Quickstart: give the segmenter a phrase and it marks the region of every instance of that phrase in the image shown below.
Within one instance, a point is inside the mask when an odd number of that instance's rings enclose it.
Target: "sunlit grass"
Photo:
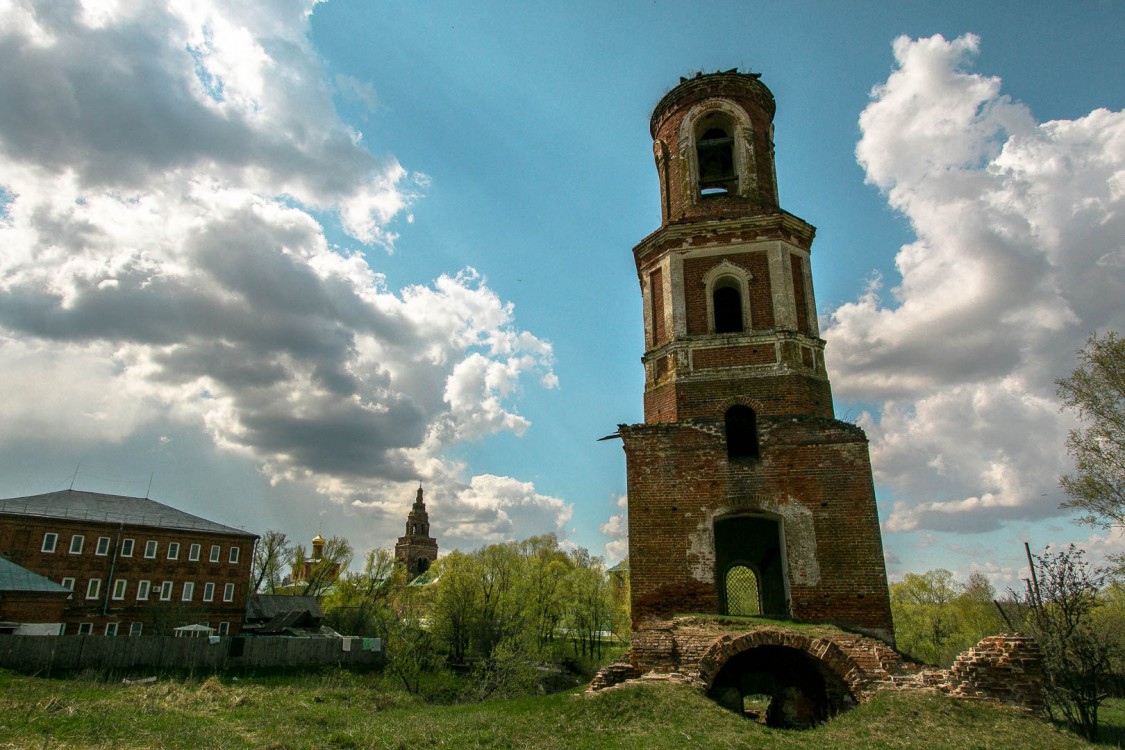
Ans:
[[[332,671],[306,676],[232,680],[216,678],[127,686],[77,680],[45,680],[0,673],[0,748],[268,748],[275,750],[310,748],[565,748],[571,750],[614,748],[932,748],[1033,748],[1037,750],[1092,747],[1078,738],[1026,713],[981,702],[959,701],[928,694],[881,694],[870,703],[814,729],[802,732],[770,729],[737,716],[686,687],[667,684],[627,686],[593,696],[571,693],[479,704],[434,706],[402,693],[378,675]],[[1119,723],[1125,713],[1119,700],[1106,714]]]

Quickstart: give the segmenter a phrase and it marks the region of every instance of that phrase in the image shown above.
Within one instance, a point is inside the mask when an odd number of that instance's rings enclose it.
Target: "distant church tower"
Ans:
[[[773,145],[774,97],[757,75],[730,71],[684,79],[658,102],[650,123],[660,187],[663,224],[634,248],[644,312],[645,424],[620,427],[627,459],[631,601],[634,626],[676,613],[759,614],[838,624],[891,640],[893,633],[883,555],[866,435],[858,426],[835,420],[813,296],[810,256],[815,227],[779,208]]]
[[[408,515],[405,536],[399,538],[395,547],[395,558],[404,563],[411,577],[415,577],[425,572],[438,557],[438,548],[436,539],[429,536],[429,520],[423,498],[423,488],[419,486],[414,503]]]

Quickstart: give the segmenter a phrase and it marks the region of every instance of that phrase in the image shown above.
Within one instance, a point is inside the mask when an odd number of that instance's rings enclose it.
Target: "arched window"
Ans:
[[[725,583],[726,593],[726,612],[731,615],[748,616],[756,616],[761,614],[758,576],[752,569],[744,565],[735,565],[728,570]]]
[[[736,405],[728,409],[724,417],[726,438],[729,458],[759,458],[759,449],[756,422],[756,414],[752,408],[742,405]]]
[[[714,285],[712,296],[714,328],[715,333],[743,332],[744,328],[742,298],[739,280],[727,277],[722,279]]]
[[[720,195],[737,192],[738,179],[734,156],[734,129],[729,117],[722,112],[715,112],[702,118],[696,126],[695,138],[698,173],[698,186],[701,196]]]

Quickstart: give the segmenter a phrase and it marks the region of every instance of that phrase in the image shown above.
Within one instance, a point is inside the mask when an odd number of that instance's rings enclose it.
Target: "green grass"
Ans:
[[[333,671],[311,676],[170,681],[130,686],[78,680],[46,680],[0,673],[0,748],[269,748],[273,750],[308,748],[564,748],[571,750],[625,748],[652,750],[706,746],[728,748],[1033,748],[1037,750],[1092,747],[1075,736],[1020,712],[989,704],[921,694],[881,694],[868,704],[814,729],[802,732],[770,729],[742,719],[687,688],[668,684],[636,685],[590,697],[573,693],[470,705],[434,706],[403,694],[380,676]],[[1106,712],[1107,719],[1120,723],[1125,717],[1125,701],[1117,701]]]

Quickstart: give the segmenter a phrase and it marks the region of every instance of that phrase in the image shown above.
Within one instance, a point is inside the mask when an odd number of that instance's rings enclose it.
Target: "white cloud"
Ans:
[[[605,556],[610,565],[621,560],[628,555],[628,495],[621,495],[616,500],[616,505],[622,512],[618,514],[611,515],[607,521],[599,527],[599,531],[604,535],[610,538],[605,547]]]
[[[464,467],[446,461],[442,453],[459,441],[528,427],[514,409],[525,373],[549,387],[553,384],[551,344],[516,326],[513,311],[472,268],[396,292],[361,253],[330,247],[317,216],[334,216],[357,242],[391,248],[394,222],[405,213],[429,178],[408,173],[394,158],[378,159],[335,113],[325,72],[307,37],[311,1],[243,5],[214,2],[133,3],[0,1],[0,304],[0,384],[27,397],[0,402],[0,443],[23,438],[120,441],[147,424],[165,420],[206,432],[215,446],[252,458],[273,481],[304,481],[328,498],[377,505],[393,515],[410,504],[404,484],[433,476],[457,496],[465,526],[487,536],[558,529],[570,506],[511,478],[475,477],[464,486]],[[346,82],[352,96],[374,94],[362,81]]]
[[[1062,440],[1073,419],[1059,410],[1052,382],[1075,367],[1074,353],[1092,330],[1125,329],[1125,265],[1125,113],[1097,110],[1076,120],[1036,123],[1026,107],[1001,94],[1001,81],[968,71],[980,41],[970,34],[955,40],[898,38],[893,46],[898,68],[876,89],[860,120],[862,136],[855,153],[868,178],[909,221],[918,239],[899,250],[895,263],[901,278],[885,300],[878,277],[863,296],[832,311],[825,333],[835,392],[841,397],[882,402],[877,413],[860,419],[870,437],[877,481],[893,493],[894,506],[886,525],[891,530],[983,531],[1015,518],[1035,519],[1058,513],[1057,476],[1068,468]]]

